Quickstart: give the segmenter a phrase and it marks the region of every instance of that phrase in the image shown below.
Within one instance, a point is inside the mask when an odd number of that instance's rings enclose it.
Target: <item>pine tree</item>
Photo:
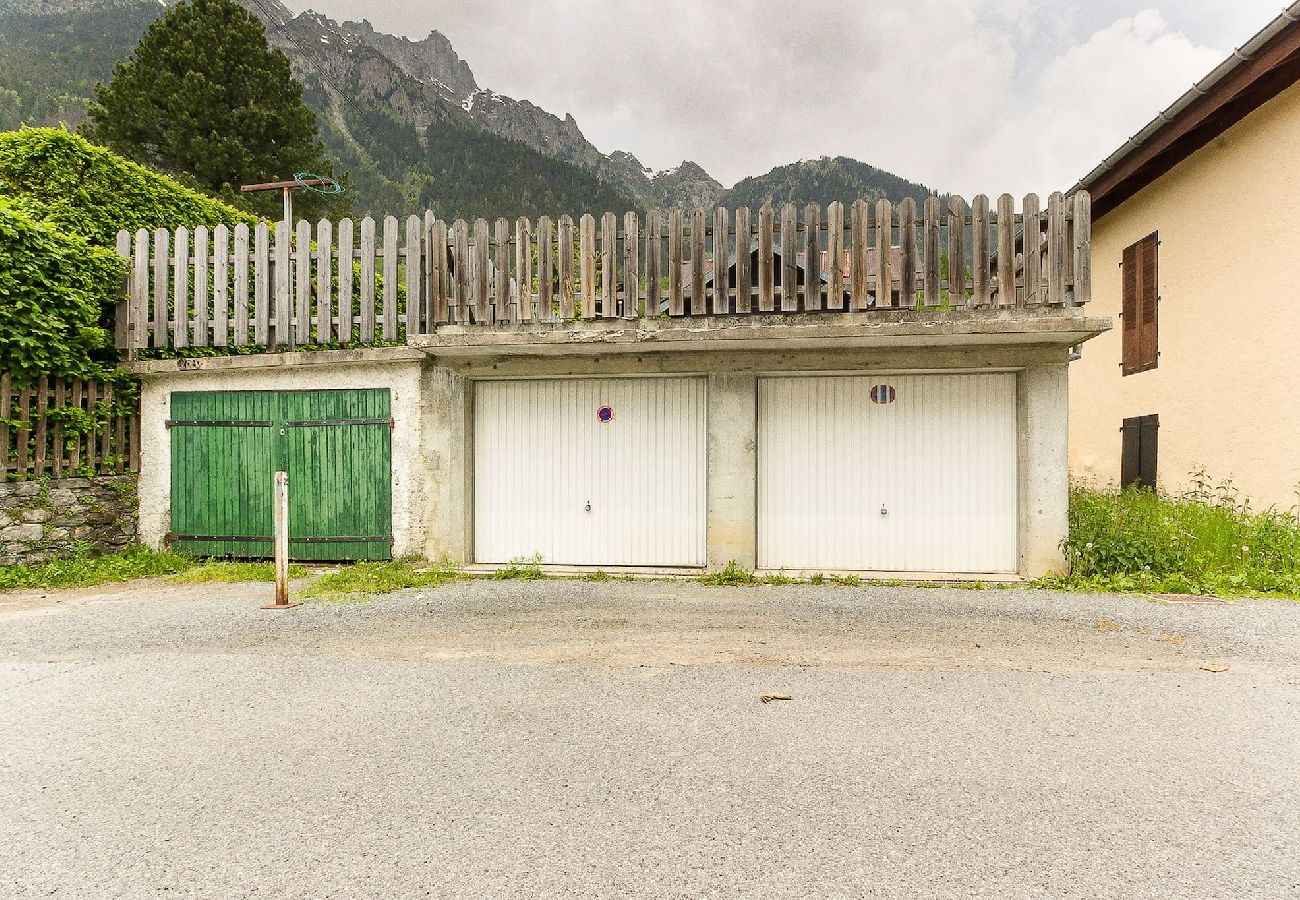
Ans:
[[[95,87],[95,98],[89,107],[88,137],[142,164],[192,180],[197,186],[278,218],[279,194],[237,195],[239,184],[287,179],[297,172],[330,173],[319,138],[315,116],[303,101],[303,86],[293,79],[286,55],[269,45],[261,22],[233,0],[182,0],[150,25],[130,58],[117,64],[110,82]]]

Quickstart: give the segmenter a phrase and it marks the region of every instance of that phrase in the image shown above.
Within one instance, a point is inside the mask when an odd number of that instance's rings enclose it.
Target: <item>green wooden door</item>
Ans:
[[[386,389],[288,392],[201,392],[172,394],[171,446],[172,450],[171,513],[173,546],[195,555],[264,558],[272,554],[271,496],[274,471],[283,470],[290,474],[290,555],[301,560],[387,559],[392,555],[391,502],[390,394]]]

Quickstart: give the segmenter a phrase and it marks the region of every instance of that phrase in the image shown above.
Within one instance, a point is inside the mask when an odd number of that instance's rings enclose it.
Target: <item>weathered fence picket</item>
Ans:
[[[125,395],[111,384],[39,376],[34,382],[17,387],[11,374],[0,374],[0,480],[21,480],[51,475],[55,478],[96,474],[116,474],[139,471],[139,430],[138,397]]]
[[[123,300],[116,309],[115,343],[125,351],[213,346],[282,348],[398,342],[448,325],[562,321],[574,319],[844,311],[1080,306],[1091,298],[1091,208],[1086,193],[1067,198],[1055,193],[1042,209],[1037,194],[1026,195],[1017,214],[1014,197],[1000,194],[993,209],[982,193],[968,206],[962,198],[913,200],[854,202],[847,213],[839,201],[826,205],[725,209],[615,214],[549,217],[444,222],[433,215],[362,219],[357,244],[352,220],[287,223],[166,229],[118,234],[116,250],[130,261]]]

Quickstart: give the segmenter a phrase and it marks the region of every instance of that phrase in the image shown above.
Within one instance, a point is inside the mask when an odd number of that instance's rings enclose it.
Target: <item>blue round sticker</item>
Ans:
[[[894,402],[896,398],[896,390],[892,385],[884,384],[878,384],[871,388],[870,395],[872,402],[878,404],[889,404]]]
[[[606,405],[600,407],[597,411],[597,418],[602,423],[607,423],[611,421],[614,415],[612,407]]]

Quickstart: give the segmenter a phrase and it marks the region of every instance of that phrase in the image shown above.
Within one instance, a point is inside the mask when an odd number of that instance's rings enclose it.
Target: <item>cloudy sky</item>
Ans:
[[[296,11],[310,7],[340,19],[369,18],[379,30],[420,38],[435,28],[447,36],[484,86],[559,114],[572,113],[588,138],[602,151],[629,150],[656,170],[694,159],[725,184],[797,159],[842,153],[934,187],[964,193],[1065,189],[1281,11],[1283,0],[737,0],[548,0],[288,0]]]

